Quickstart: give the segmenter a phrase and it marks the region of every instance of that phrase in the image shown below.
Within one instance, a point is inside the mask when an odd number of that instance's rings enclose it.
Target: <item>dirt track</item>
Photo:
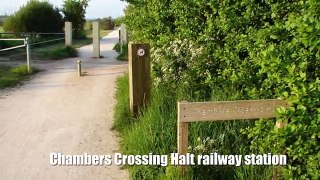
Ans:
[[[88,74],[80,78],[76,74],[76,62],[79,58],[69,59],[35,65],[47,70],[36,75],[33,79],[22,86],[12,89],[0,91],[0,179],[123,179],[128,179],[128,173],[119,166],[51,166],[49,160],[50,152],[60,152],[64,154],[82,154],[86,152],[92,154],[112,154],[118,151],[117,135],[109,129],[112,127],[115,86],[115,79],[127,70],[127,64],[115,60],[116,53],[111,50],[118,39],[118,31],[114,31],[101,40],[101,53],[104,59],[97,59],[91,58],[92,46],[86,46],[79,49],[84,71]]]

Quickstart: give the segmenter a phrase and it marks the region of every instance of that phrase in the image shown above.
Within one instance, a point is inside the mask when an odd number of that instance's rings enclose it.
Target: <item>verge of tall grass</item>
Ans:
[[[176,105],[178,99],[183,100],[180,93],[168,92],[168,88],[161,86],[152,89],[151,100],[146,110],[140,112],[138,118],[133,118],[129,111],[129,103],[128,74],[117,79],[117,91],[116,95],[117,103],[115,109],[115,117],[114,128],[120,132],[121,136],[121,150],[123,154],[138,154],[142,155],[151,153],[161,155],[168,155],[177,151],[177,110]],[[221,154],[230,155],[243,155],[255,153],[250,151],[249,147],[250,143],[245,135],[240,133],[240,129],[252,126],[254,121],[240,120],[242,121],[205,122],[191,123],[189,127],[189,146],[192,147],[191,153],[198,154],[207,154],[210,152],[202,151],[195,151],[197,146],[206,146],[201,139],[205,139],[208,137],[214,141],[211,147],[208,147],[211,151],[216,150]],[[189,166],[189,173],[185,179],[255,179],[259,178],[266,179],[270,178],[271,172],[271,167],[261,166],[251,166],[241,165],[240,167],[228,166],[197,166]],[[173,179],[177,178],[177,167],[171,165],[167,167],[155,166],[150,165],[148,166],[128,166],[129,171],[133,179]],[[234,100],[238,93],[231,90],[214,89],[212,96],[212,100]],[[186,99],[190,98],[189,95],[185,95]]]
[[[17,67],[12,67],[0,65],[0,89],[2,89],[8,87],[12,87],[19,84],[23,81],[28,79],[31,75],[36,73],[40,71],[39,70],[33,68],[31,72],[28,72],[28,70],[26,65],[22,65]]]

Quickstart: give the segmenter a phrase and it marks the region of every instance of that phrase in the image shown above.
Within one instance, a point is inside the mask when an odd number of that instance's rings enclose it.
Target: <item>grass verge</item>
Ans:
[[[62,47],[54,49],[50,51],[44,51],[43,56],[48,58],[51,59],[61,59],[69,57],[76,57],[77,55],[77,50],[74,48],[70,46],[65,46],[67,47]]]
[[[140,114],[137,118],[133,118],[129,110],[128,74],[117,79],[117,90],[116,95],[117,103],[115,107],[115,120],[113,128],[121,133],[121,150],[123,154],[142,155],[146,155],[150,153],[161,155],[169,155],[177,151],[177,112],[176,104],[179,98],[176,92],[168,92],[168,88],[161,86],[152,89],[151,100],[146,110],[140,112]],[[239,130],[252,126],[254,122],[242,120],[244,121],[209,122],[191,123],[189,130],[189,140],[190,152],[196,155],[201,154],[208,154],[216,150],[219,154],[232,155],[236,155],[257,154],[249,149],[250,143],[245,135]],[[243,165],[239,167],[231,166],[203,166],[197,165],[188,167],[190,172],[182,179],[257,179],[258,175],[263,179],[270,179],[272,172],[271,167],[263,166],[247,166]],[[175,179],[179,176],[178,171],[176,166],[170,166],[166,167],[151,165],[146,166],[127,166],[131,176],[134,179]],[[232,100],[237,93],[230,90],[228,91],[216,89],[212,95],[212,100]]]
[[[40,71],[36,69],[32,69],[32,72],[28,72],[27,66],[25,65],[20,66],[16,67],[12,67],[0,65],[0,89],[2,89],[7,87],[11,87],[15,86],[19,84],[23,81],[26,80],[32,75],[38,72]]]

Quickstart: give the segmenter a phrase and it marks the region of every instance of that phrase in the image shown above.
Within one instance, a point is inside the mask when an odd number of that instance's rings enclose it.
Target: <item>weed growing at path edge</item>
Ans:
[[[22,81],[28,79],[29,76],[38,72],[40,71],[36,69],[31,70],[33,71],[32,72],[28,72],[27,67],[26,65],[18,66],[19,67],[14,67],[2,66],[1,64],[0,69],[0,89],[7,88],[5,87],[10,87],[14,86],[18,84]]]

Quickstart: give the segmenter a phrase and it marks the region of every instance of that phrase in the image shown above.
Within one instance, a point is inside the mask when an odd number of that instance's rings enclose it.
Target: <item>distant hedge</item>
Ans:
[[[21,7],[18,11],[11,16],[7,17],[4,22],[3,27],[5,31],[10,32],[61,32],[63,29],[64,23],[61,15],[58,8],[54,8],[53,5],[46,1],[30,0],[26,5]]]

